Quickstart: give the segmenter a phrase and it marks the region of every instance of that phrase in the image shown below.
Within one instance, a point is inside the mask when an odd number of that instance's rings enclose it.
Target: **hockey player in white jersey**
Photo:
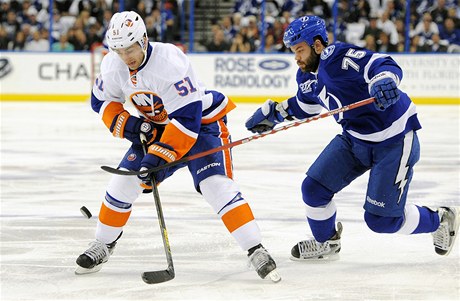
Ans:
[[[120,169],[139,171],[143,168],[157,167],[179,159],[186,155],[193,155],[229,143],[231,138],[227,126],[226,114],[236,107],[234,103],[224,95],[216,91],[206,89],[198,79],[186,55],[174,45],[148,41],[145,25],[141,17],[136,12],[120,12],[112,17],[106,36],[110,50],[101,63],[101,71],[93,86],[91,104],[113,136],[130,140],[132,144],[119,164]],[[157,183],[162,182],[180,168],[187,166],[193,178],[195,187],[222,220],[228,230],[242,249],[248,252],[249,261],[261,278],[268,278],[276,282],[281,279],[277,271],[275,262],[261,243],[261,234],[250,207],[233,179],[231,154],[229,149],[153,173]],[[76,274],[96,273],[110,257],[130,215],[133,203],[144,190],[151,190],[149,176],[129,176],[113,175],[108,185],[100,211],[94,241],[87,250],[78,257]],[[132,116],[124,107],[125,101],[132,102],[141,117]],[[141,132],[147,137],[149,148],[145,157],[140,139]]]
[[[335,137],[319,156],[308,170],[301,187],[303,200],[306,208],[306,217],[314,238],[301,241],[291,249],[292,260],[311,260],[337,257],[341,247],[342,223],[335,223],[337,212],[334,195],[350,184],[353,180],[369,171],[369,178],[364,205],[364,220],[373,232],[407,234],[432,233],[435,252],[440,255],[448,255],[458,234],[460,214],[460,207],[450,206],[435,208],[406,203],[407,194],[413,173],[413,168],[420,156],[420,148],[416,131],[421,128],[415,107],[408,95],[398,88],[403,75],[401,69],[390,56],[345,43],[329,44],[324,20],[316,16],[304,16],[292,22],[286,30],[283,39],[285,46],[291,49],[299,67],[297,74],[298,92],[295,96],[278,104],[269,100],[248,119],[245,126],[253,132],[263,132],[286,120],[303,119],[319,114],[323,108],[331,110],[371,97],[375,98],[374,103],[335,115],[336,120],[342,127],[343,133]]]

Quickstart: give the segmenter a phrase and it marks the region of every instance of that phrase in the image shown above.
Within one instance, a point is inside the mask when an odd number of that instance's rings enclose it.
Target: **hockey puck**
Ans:
[[[83,205],[80,209],[80,211],[82,214],[84,216],[89,219],[93,216],[92,215],[90,211],[84,206]]]

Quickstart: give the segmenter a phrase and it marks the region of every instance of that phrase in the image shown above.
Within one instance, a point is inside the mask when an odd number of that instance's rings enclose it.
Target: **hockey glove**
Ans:
[[[285,119],[290,120],[294,119],[287,113],[287,100],[282,103],[278,103],[269,99],[247,120],[245,125],[248,130],[254,133],[261,133],[272,130],[276,124],[283,122]]]
[[[156,167],[172,162],[176,160],[177,155],[173,148],[169,145],[161,142],[157,142],[148,147],[148,153],[146,154],[141,162],[141,167],[140,171]],[[163,181],[166,177],[167,169],[163,169],[154,173],[153,175],[157,183],[157,184]],[[144,183],[148,183],[150,180],[150,175],[146,173],[138,176]]]
[[[130,115],[128,111],[123,111],[123,112],[114,117],[110,130],[114,137],[125,138],[132,142],[136,144],[141,144],[140,138],[140,134],[143,133],[147,140],[147,145],[153,143],[157,135],[159,125],[155,125],[153,122]]]
[[[370,80],[368,88],[370,96],[375,98],[374,106],[379,110],[383,111],[395,103],[400,99],[400,93],[398,88],[399,80],[397,76],[392,73],[388,72],[381,72],[375,76]]]

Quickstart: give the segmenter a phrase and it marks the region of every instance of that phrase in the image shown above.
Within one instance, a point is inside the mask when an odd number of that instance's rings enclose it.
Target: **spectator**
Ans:
[[[398,43],[398,34],[394,22],[389,19],[390,15],[389,11],[385,11],[382,15],[378,22],[378,24],[379,28],[389,36],[389,40],[390,44],[395,45],[399,44]]]
[[[405,24],[403,19],[399,18],[400,19],[396,19],[395,24],[398,35],[398,41],[397,48],[397,52],[404,52],[405,50],[405,34],[406,36],[405,29]]]
[[[426,47],[425,45],[420,43],[420,41],[421,37],[417,35],[412,38],[411,41],[409,52],[414,53],[423,52],[427,52]]]
[[[75,0],[78,1],[78,12],[81,13],[82,11],[86,11],[90,13],[88,14],[95,17],[97,17],[97,15],[96,2],[93,0]]]
[[[431,14],[427,12],[423,16],[422,21],[418,23],[414,30],[414,31],[411,36],[420,36],[420,42],[419,40],[420,45],[424,45],[429,40],[430,40],[433,34],[439,34],[439,30],[437,24],[434,22],[432,20]]]
[[[26,42],[25,50],[28,51],[49,51],[50,47],[49,46],[49,41],[43,38],[42,37],[40,31],[36,31],[32,33],[33,40]]]
[[[377,52],[382,53],[388,53],[397,52],[397,45],[395,44],[390,43],[389,37],[386,33],[382,31],[380,34],[379,38],[377,41]]]
[[[0,0],[0,24],[1,24],[7,21],[7,16],[8,12],[12,10],[11,8],[10,1],[8,0]]]
[[[289,12],[289,14],[295,18],[299,17],[301,14],[303,7],[303,0],[285,0],[284,3],[281,8],[281,12],[282,14],[285,12]]]
[[[448,47],[448,52],[453,52],[457,53],[460,52],[460,29],[456,28],[455,25],[454,20],[449,17],[445,19],[444,24],[441,31],[440,32],[440,37]]]
[[[16,31],[17,33],[20,29],[20,24],[17,20],[17,15],[13,10],[9,10],[7,14],[6,21],[2,23],[2,27],[3,25],[5,32],[6,30],[7,37],[9,41],[13,40],[15,37]]]
[[[326,19],[330,19],[332,16],[331,10],[328,4],[323,0],[306,0],[303,6],[302,11],[307,12],[310,14],[322,16]]]
[[[448,11],[446,7],[446,1],[444,0],[436,0],[437,4],[431,11],[431,16],[434,22],[439,25],[442,25],[444,20],[448,17]]]
[[[212,41],[206,45],[208,52],[225,52],[229,51],[230,47],[228,43],[225,39],[225,35],[222,29],[217,29],[214,33]]]
[[[86,36],[87,42],[86,43],[88,47],[88,49],[91,49],[93,44],[95,43],[99,44],[102,43],[102,39],[100,35],[99,37],[98,31],[99,33],[99,23],[95,23],[90,25],[87,34],[86,32]]]
[[[365,0],[356,0],[358,1],[353,1],[353,5],[350,10],[350,15],[348,19],[348,22],[352,23],[365,22],[369,19],[370,9],[369,3]]]
[[[87,39],[85,34],[83,30],[77,27],[75,27],[68,31],[68,41],[73,45],[75,50],[78,51],[85,51],[90,49],[89,45],[87,43]]]
[[[370,24],[366,25],[362,38],[362,39],[366,40],[364,39],[369,35],[373,36],[375,42],[376,41],[379,39],[379,38],[382,31],[378,26],[378,17],[376,14],[372,14],[369,19],[369,23]],[[374,51],[376,50],[372,49],[370,49]]]
[[[67,34],[62,34],[60,37],[59,41],[53,43],[51,51],[55,52],[59,52],[68,51],[66,52],[74,51],[74,46],[68,42],[68,39]]]
[[[375,14],[373,15],[381,16],[383,13],[387,8],[387,4],[388,0],[368,0],[370,8],[370,14]]]
[[[259,29],[257,25],[257,17],[255,16],[248,16],[248,24],[246,34],[249,41],[251,45],[251,52],[255,51],[257,46],[260,44],[259,35]]]
[[[284,1],[285,0],[266,0],[265,7],[265,12],[267,17],[277,18],[279,15],[281,11],[281,7]]]
[[[29,24],[31,28],[30,27],[31,32],[38,31],[39,31],[43,28],[43,24],[37,21],[37,11],[35,9],[31,10],[30,11],[27,15],[28,16],[27,21],[23,22],[26,24]]]
[[[272,53],[279,52],[279,49],[275,43],[275,39],[273,35],[274,34],[268,34],[265,38],[264,53]]]
[[[8,37],[8,35],[7,31],[6,31],[4,26],[0,25],[0,50],[6,50],[8,49],[8,45],[10,41]]]
[[[139,1],[135,10],[142,18],[143,19],[145,19],[148,14],[147,11],[146,5],[144,1]]]
[[[161,19],[165,24],[163,28],[162,29],[161,36],[161,40],[162,42],[171,43],[174,41],[175,24],[175,20],[174,15],[172,10],[173,6],[170,2],[166,2],[161,10]]]
[[[440,38],[439,34],[433,34],[430,40],[427,41],[427,48],[428,52],[439,52],[443,53],[447,52],[448,49],[446,45],[442,43]]]
[[[14,41],[10,41],[9,46],[8,44],[8,49],[14,51],[21,51],[25,50],[26,38],[26,36],[24,32],[22,31],[18,31],[16,34]]]
[[[364,47],[372,51],[377,52],[377,45],[376,40],[374,35],[370,34],[369,34],[364,37],[365,44]]]
[[[72,4],[73,0],[54,0],[54,3],[57,9],[61,14],[69,11],[70,8]]]
[[[153,34],[148,36],[154,41],[161,41],[162,28],[161,19],[161,11],[158,9],[154,9],[152,12],[148,21],[149,25],[145,25],[147,26],[147,32]]]
[[[388,0],[386,3],[386,7],[385,11],[388,11],[389,17],[390,20],[394,22],[396,19],[400,18],[404,18],[405,14],[403,4],[402,6],[401,1],[395,0]]]
[[[238,13],[234,13],[232,16],[232,21],[233,27],[235,31],[235,33],[240,31],[241,27],[242,18],[242,14]]]
[[[234,39],[230,49],[230,52],[241,52],[245,53],[250,52],[251,48],[251,46],[245,35],[240,31],[241,32],[237,32]]]
[[[232,20],[230,16],[225,16],[222,18],[221,27],[224,33],[225,39],[229,44],[233,39],[236,33],[236,31],[234,27],[233,28]]]
[[[448,9],[448,17],[453,19],[455,26],[456,29],[460,28],[460,20],[457,15],[457,11],[456,7],[452,7]]]
[[[258,7],[260,6],[261,0],[236,0],[233,9],[233,14],[236,13],[241,14],[243,17],[251,15],[258,15],[259,11]]]

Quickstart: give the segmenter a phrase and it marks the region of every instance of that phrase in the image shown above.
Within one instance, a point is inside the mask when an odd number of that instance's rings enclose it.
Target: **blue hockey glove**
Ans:
[[[172,162],[176,160],[177,155],[173,148],[169,145],[161,142],[157,142],[148,147],[148,153],[146,154],[141,162],[141,167],[140,171],[156,167]],[[157,183],[157,184],[161,182],[165,179],[166,175],[167,169],[163,169],[154,173],[153,175]],[[150,180],[150,175],[146,173],[138,176],[146,185]]]
[[[141,133],[144,134],[147,140],[147,145],[152,144],[158,135],[158,130],[163,127],[147,120],[132,116],[127,111],[123,111],[123,112],[117,115],[112,122],[110,129],[114,137],[125,138],[132,142],[136,144],[141,144],[140,137],[139,139]]]
[[[383,111],[395,103],[400,99],[400,93],[398,87],[399,80],[396,75],[389,72],[381,72],[372,78],[369,83],[369,92],[370,96],[375,98],[374,106],[379,110]]]
[[[276,124],[283,122],[285,119],[292,120],[292,118],[287,112],[287,101],[280,104],[269,99],[246,121],[245,125],[248,130],[254,133],[261,133],[272,130]]]

